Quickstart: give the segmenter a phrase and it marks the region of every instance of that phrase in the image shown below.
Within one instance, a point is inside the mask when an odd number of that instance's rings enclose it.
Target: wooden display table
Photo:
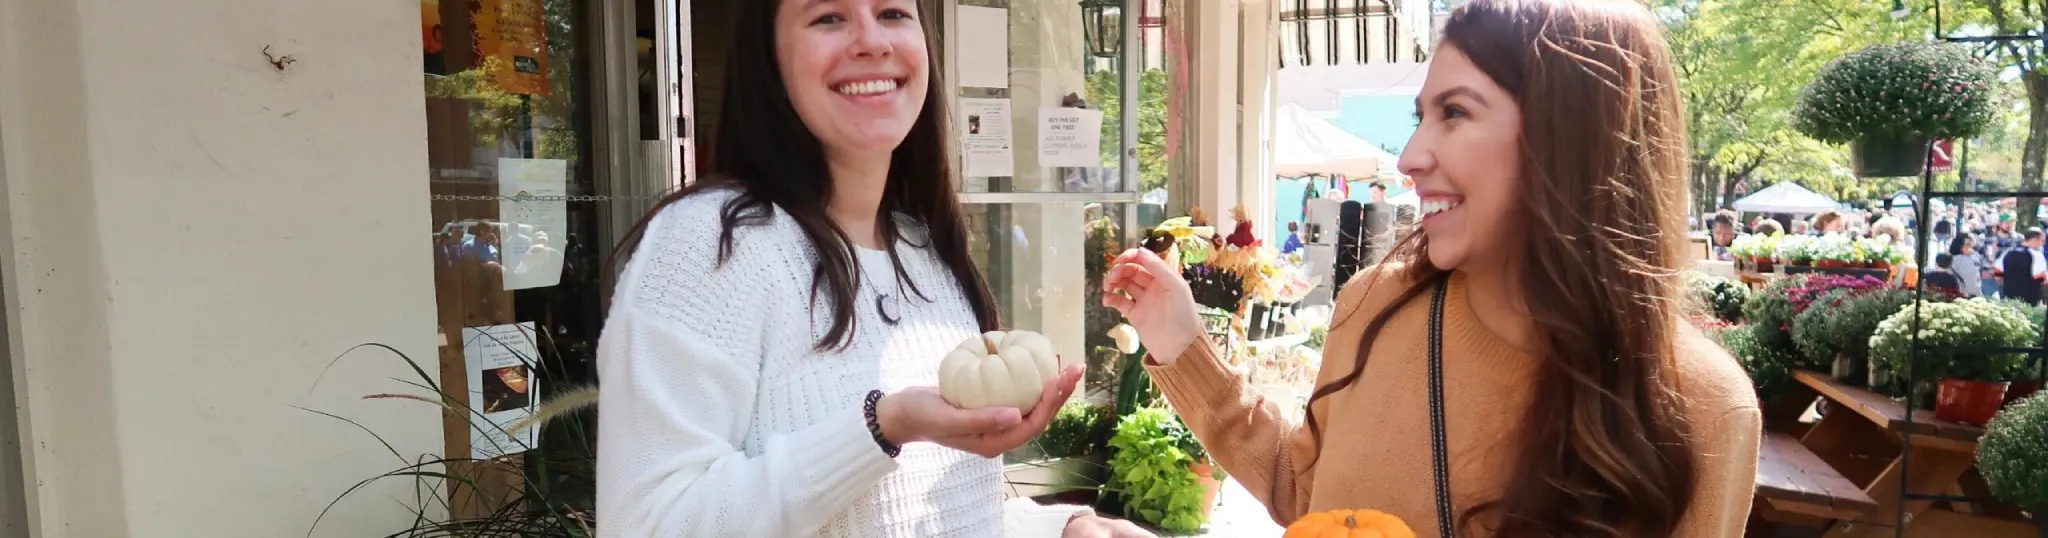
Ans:
[[[1931,411],[1912,411],[1887,396],[1839,382],[1823,374],[1796,370],[1788,405],[1766,410],[1766,424],[1785,424],[1817,397],[1829,401],[1828,414],[1801,434],[1769,433],[1761,446],[1758,467],[1758,500],[1754,512],[1765,521],[1823,527],[1830,538],[1892,538],[1900,513],[1905,514],[1905,536],[1952,536],[2034,538],[2033,525],[2013,520],[2004,506],[1980,506],[1970,502],[1918,500],[1902,501],[1902,491],[1920,494],[1965,494],[1973,499],[1986,497],[1981,481],[1971,473],[1977,441],[1983,434],[1983,428],[1936,420]]]

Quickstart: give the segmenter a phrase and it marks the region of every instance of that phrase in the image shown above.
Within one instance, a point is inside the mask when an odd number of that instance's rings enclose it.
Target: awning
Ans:
[[[1311,114],[1298,105],[1286,104],[1276,110],[1272,142],[1274,174],[1281,177],[1297,177],[1316,174],[1338,174],[1365,179],[1385,178],[1390,179],[1401,177],[1395,170],[1397,157],[1362,138]]]
[[[1792,182],[1783,182],[1762,189],[1731,204],[1735,210],[1743,212],[1768,213],[1812,214],[1835,209],[1839,206],[1835,201]]]
[[[1428,21],[1427,2],[1418,1],[1396,2],[1389,0],[1275,0],[1279,5],[1279,59],[1281,67],[1328,65],[1353,65],[1424,61],[1428,52],[1426,40],[1427,28],[1418,36],[1415,29]],[[1394,3],[1408,4],[1397,11]]]

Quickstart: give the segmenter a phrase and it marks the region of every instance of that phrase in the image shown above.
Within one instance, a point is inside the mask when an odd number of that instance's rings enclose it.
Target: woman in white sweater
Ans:
[[[959,537],[1150,536],[1125,522],[1103,519],[1080,507],[1037,506],[1026,499],[1004,502],[1000,454],[1037,436],[1080,378],[1076,367],[1049,383],[1036,408],[960,410],[945,403],[934,388],[942,355],[961,342],[999,326],[993,300],[970,257],[965,224],[950,178],[943,93],[930,74],[929,47],[916,0],[757,0],[741,3],[713,166],[718,173],[661,202],[622,244],[623,266],[599,348],[598,532],[605,537]]]

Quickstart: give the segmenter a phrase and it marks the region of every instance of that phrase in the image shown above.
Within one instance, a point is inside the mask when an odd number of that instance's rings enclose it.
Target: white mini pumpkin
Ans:
[[[1133,354],[1138,352],[1141,344],[1139,337],[1134,328],[1127,324],[1119,324],[1107,333],[1114,341],[1119,352],[1125,355]]]
[[[948,403],[963,409],[990,407],[1011,407],[1027,410],[1033,408],[1039,399],[1046,383],[1053,379],[1067,364],[1053,350],[1051,342],[1041,334],[1029,331],[991,331],[967,340],[942,359],[939,383],[942,396]]]

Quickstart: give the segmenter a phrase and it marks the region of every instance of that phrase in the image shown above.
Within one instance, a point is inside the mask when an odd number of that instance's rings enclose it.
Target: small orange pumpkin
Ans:
[[[1287,527],[1284,538],[1417,538],[1415,533],[1401,518],[1376,510],[1333,510],[1308,514]]]

